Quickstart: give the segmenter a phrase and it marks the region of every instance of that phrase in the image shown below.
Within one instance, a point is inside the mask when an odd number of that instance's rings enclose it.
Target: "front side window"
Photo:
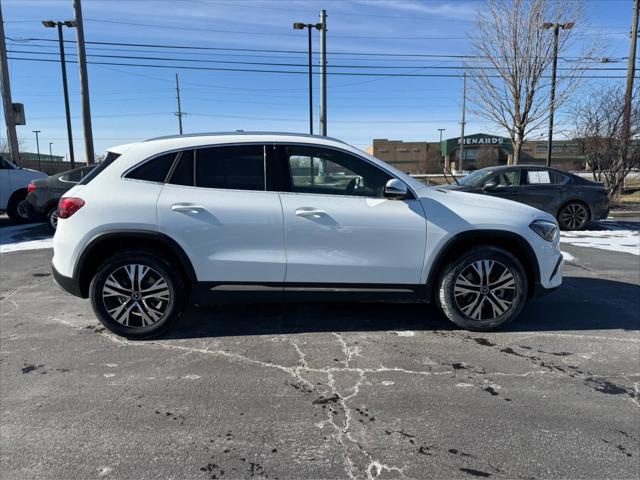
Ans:
[[[164,154],[145,162],[126,175],[126,178],[160,183],[164,182],[176,156],[176,152]]]
[[[503,187],[520,186],[520,176],[521,174],[520,170],[506,170],[497,172],[493,177],[489,179],[486,183],[494,183],[498,186]]]
[[[242,146],[226,146],[198,149],[196,153],[196,164],[195,181],[197,187],[245,190],[265,190],[265,168],[264,147],[260,145],[244,145]]]
[[[284,148],[285,155],[289,168],[291,179],[291,188],[292,192],[340,195],[350,195],[383,198],[385,185],[392,177],[381,169],[345,152],[318,147],[292,146]]]

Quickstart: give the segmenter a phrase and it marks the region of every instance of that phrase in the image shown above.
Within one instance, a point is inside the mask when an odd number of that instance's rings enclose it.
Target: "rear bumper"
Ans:
[[[65,291],[75,296],[79,297],[84,298],[81,291],[79,283],[75,279],[71,277],[67,277],[61,274],[56,270],[55,266],[52,265],[52,271],[54,280],[57,285]]]

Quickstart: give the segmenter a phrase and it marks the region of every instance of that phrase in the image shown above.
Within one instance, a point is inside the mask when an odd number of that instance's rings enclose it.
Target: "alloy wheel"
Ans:
[[[138,264],[130,264],[118,268],[109,275],[102,288],[102,300],[107,311],[113,320],[127,327],[147,327],[160,321],[166,315],[171,299],[171,292],[165,278],[156,270],[147,266]]]
[[[585,207],[578,203],[573,203],[566,206],[562,211],[560,221],[570,229],[578,229],[582,227],[586,222],[588,217],[588,213]]]
[[[493,260],[480,260],[467,265],[460,273],[456,279],[454,286],[454,294],[456,303],[461,312],[469,318],[476,321],[491,320],[495,319],[506,313],[514,302],[517,292],[515,278],[510,269],[500,262]]]
[[[53,212],[49,214],[48,220],[50,225],[54,231],[57,229],[58,217],[57,212],[55,209]]]

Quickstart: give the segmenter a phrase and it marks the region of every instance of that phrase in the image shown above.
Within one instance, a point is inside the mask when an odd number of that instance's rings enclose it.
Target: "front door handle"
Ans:
[[[181,203],[177,204],[173,204],[170,209],[175,212],[182,213],[197,213],[201,211],[205,210],[205,208],[199,205],[186,203]]]
[[[296,211],[295,212],[296,216],[305,217],[312,217],[317,218],[323,215],[326,215],[326,212],[322,210],[310,207],[303,207],[296,209]]]

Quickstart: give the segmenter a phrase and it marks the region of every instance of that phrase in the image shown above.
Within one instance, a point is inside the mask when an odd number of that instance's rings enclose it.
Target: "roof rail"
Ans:
[[[253,131],[247,131],[239,130],[241,131],[223,132],[208,132],[188,134],[178,135],[180,134],[156,137],[144,140],[144,142],[169,139],[202,137],[209,136],[254,135],[276,135],[291,136],[307,138],[313,138],[330,140],[346,144],[346,142],[332,137],[300,133],[288,132]]]

